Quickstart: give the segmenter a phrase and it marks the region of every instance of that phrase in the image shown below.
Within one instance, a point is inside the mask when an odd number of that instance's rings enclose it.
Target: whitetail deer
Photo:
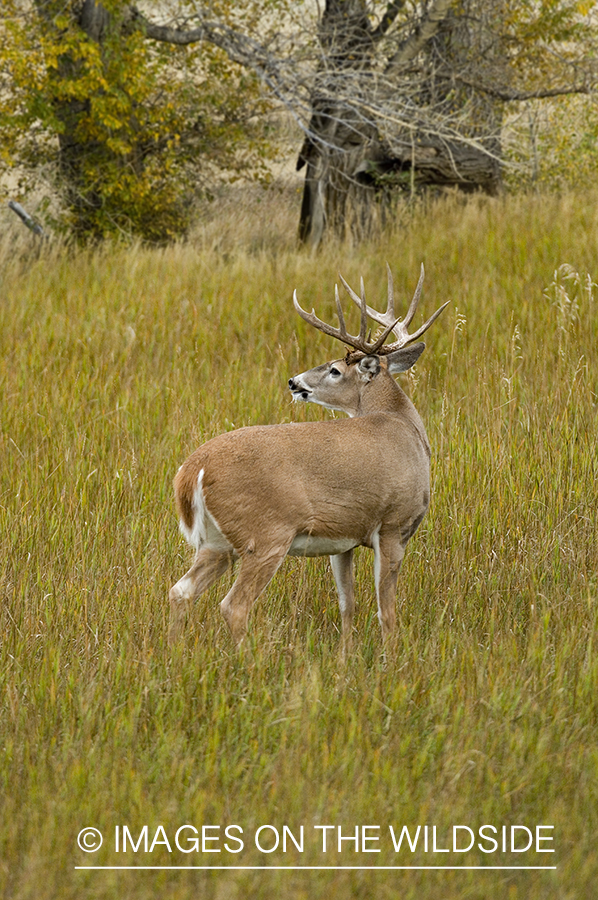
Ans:
[[[353,550],[359,546],[373,547],[379,619],[384,641],[394,632],[397,578],[407,543],[421,522],[429,505],[429,445],[424,426],[413,404],[391,376],[413,366],[426,345],[413,342],[425,332],[447,304],[439,308],[415,333],[407,333],[421,295],[424,267],[404,321],[395,317],[392,275],[388,267],[388,300],[385,314],[367,306],[362,280],[360,298],[340,276],[344,287],[361,312],[360,332],[355,336],[348,334],[336,287],[335,291],[339,328],[329,326],[301,308],[294,293],[294,307],[306,322],[352,347],[344,357],[309,370],[288,380],[293,398],[348,413],[349,419],[246,427],[217,436],[196,450],[179,469],[173,484],[182,533],[197,552],[192,567],[170,591],[171,616],[170,639],[177,637],[189,604],[212,585],[238,557],[240,564],[236,580],[220,606],[237,646],[244,637],[251,608],[286,556],[329,556],[338,591],[344,650],[350,645],[354,609]],[[368,317],[384,328],[376,339],[366,335]],[[385,344],[392,331],[396,341]]]

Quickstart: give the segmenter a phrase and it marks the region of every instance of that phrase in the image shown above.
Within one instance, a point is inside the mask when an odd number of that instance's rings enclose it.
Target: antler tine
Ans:
[[[362,303],[362,299],[361,299],[345,280],[341,273],[339,273],[339,278],[345,289],[351,298],[356,304],[357,306],[361,307]]]
[[[381,335],[377,338],[375,342],[369,349],[370,354],[381,352],[385,354],[392,349],[397,349],[395,345],[396,344],[388,345],[388,349],[383,347],[384,342],[397,325],[399,321],[398,319],[389,324],[383,331]]]
[[[360,284],[361,289],[360,308],[361,317],[360,322],[360,328],[359,337],[363,342],[366,338],[367,320],[368,317],[364,282],[362,276]]]
[[[363,278],[361,278],[361,297],[356,293],[346,281],[340,272],[339,275],[340,281],[354,303],[359,307],[361,316],[360,323],[360,339],[365,340],[367,324],[367,317],[372,318],[372,310],[367,305],[365,295],[365,291]]]
[[[424,267],[422,263],[418,283],[406,315],[403,320],[396,316],[394,309],[394,283],[392,273],[389,265],[387,262],[388,284],[387,310],[384,314],[368,308],[368,313],[373,320],[386,327],[392,322],[395,323],[391,329],[398,340],[388,347],[394,350],[412,341],[414,337],[409,335],[407,329],[413,318],[421,296],[424,278]]]
[[[402,340],[404,335],[399,331],[395,331],[395,327],[401,319],[395,315],[394,308],[394,289],[391,271],[387,262],[388,280],[388,299],[386,312],[382,313],[370,307],[366,303],[365,310],[368,317],[378,324],[384,325],[386,338],[390,332],[394,331],[398,340]],[[360,298],[356,293],[339,273],[340,279],[348,294],[355,304],[359,306],[363,316],[363,311],[364,295]],[[377,349],[380,349],[379,338],[376,342]],[[390,329],[386,330],[390,324]]]
[[[347,331],[345,322],[341,307],[337,288],[336,292],[337,310],[339,318],[339,329],[329,325],[318,318],[313,310],[309,313],[302,309],[298,301],[296,289],[293,295],[293,303],[296,310],[303,319],[309,324],[326,334],[333,337],[366,354],[370,353],[371,349],[361,334],[357,336],[350,335]]]
[[[408,340],[404,343],[410,343],[418,339],[432,324],[451,301],[447,301],[437,310],[430,317],[415,333],[408,335]]]
[[[297,298],[296,289],[293,294],[293,302],[295,309],[304,320],[309,324],[315,327],[319,330],[328,335],[344,341],[344,337],[340,329],[337,329],[329,325],[318,318],[313,310],[309,313],[302,309]],[[340,324],[344,325],[344,322]]]
[[[391,269],[389,264],[386,261],[387,273],[388,277],[387,300],[387,316],[390,314],[393,319],[395,318],[394,309],[394,283]]]
[[[338,286],[339,285],[335,284],[335,300],[338,318],[341,331],[346,332],[346,326],[339,295]]]
[[[424,278],[424,266],[422,262],[421,267],[420,276],[412,299],[407,313],[401,324],[405,330],[412,320],[418,305],[421,296]]]
[[[382,352],[386,353],[391,352],[416,340],[428,329],[448,304],[450,301],[446,302],[437,310],[430,317],[415,333],[409,335],[408,327],[412,320],[418,305],[421,296],[425,272],[423,263],[422,262],[419,280],[405,318],[401,322],[397,321],[396,327],[393,330],[398,339],[395,343],[387,345]],[[384,317],[379,315],[376,320],[382,324],[386,324],[387,320],[388,311]],[[389,294],[389,310],[391,305],[391,300]],[[389,282],[391,276],[389,271]]]

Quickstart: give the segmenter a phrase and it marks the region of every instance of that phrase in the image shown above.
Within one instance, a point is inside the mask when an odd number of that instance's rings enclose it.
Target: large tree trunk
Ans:
[[[80,134],[80,122],[89,110],[89,100],[64,95],[63,85],[76,79],[82,69],[80,61],[65,53],[58,58],[58,67],[49,73],[56,86],[53,104],[55,114],[61,125],[58,141],[59,148],[58,167],[63,189],[62,193],[70,210],[75,232],[84,233],[88,230],[91,211],[98,208],[100,200],[96,193],[86,183],[83,173],[85,159],[90,150],[89,141],[82,145]],[[71,10],[79,27],[96,42],[100,42],[109,24],[109,16],[106,10],[94,0],[85,0],[78,8]],[[54,19],[63,11],[64,4],[58,1],[35,0],[38,13],[48,30],[55,31]]]
[[[58,58],[57,68],[49,73],[55,85],[53,101],[54,114],[61,124],[61,130],[58,136],[58,169],[61,185],[61,193],[69,210],[71,230],[76,237],[85,239],[103,236],[98,227],[98,215],[105,207],[105,200],[101,193],[102,171],[111,166],[124,166],[140,173],[143,167],[141,156],[134,148],[126,157],[110,151],[106,141],[94,140],[82,125],[90,114],[91,99],[79,99],[74,92],[65,89],[65,85],[73,87],[79,79],[86,79],[85,62],[76,47],[73,53],[67,51]],[[84,0],[69,3],[69,12],[73,22],[82,33],[99,46],[102,58],[106,52],[106,44],[116,28],[120,34],[122,24],[98,0]],[[56,35],[56,17],[65,11],[64,0],[34,0],[38,14],[49,31]],[[128,124],[134,125],[132,117]],[[91,173],[96,170],[96,177]]]
[[[376,58],[378,44],[404,4],[391,1],[385,18],[375,30],[366,16],[364,0],[327,0],[320,24],[321,62],[312,97],[312,116],[308,134],[298,158],[297,169],[306,168],[299,232],[301,242],[316,246],[327,230],[343,239],[349,229],[358,237],[364,236],[382,205],[375,202],[397,190],[409,191],[430,186],[455,186],[465,191],[482,190],[493,195],[500,189],[500,104],[473,95],[472,89],[456,88],[456,78],[477,54],[487,32],[480,25],[480,18],[470,18],[471,8],[480,0],[468,0],[458,16],[451,12],[451,0],[433,0],[412,34],[384,61],[381,71],[380,58]],[[391,110],[397,83],[403,91],[409,83],[403,73],[417,57],[420,74],[413,96],[405,98],[405,108],[412,104],[413,125],[409,128],[384,128],[385,101]],[[444,135],[437,122],[460,119],[460,138],[447,127]],[[467,111],[471,120],[463,125],[463,110]],[[499,0],[490,0],[493,11]],[[470,22],[477,23],[477,33]]]
[[[351,216],[356,210],[367,211],[370,206],[371,186],[356,179],[356,171],[363,158],[364,148],[376,138],[375,127],[341,98],[338,88],[345,80],[353,79],[369,66],[373,47],[371,29],[363,0],[327,0],[319,27],[319,40],[322,51],[322,58],[312,96],[312,114],[309,129],[297,162],[297,170],[306,165],[306,171],[298,237],[303,243],[318,245],[327,229],[344,238],[348,225],[359,228],[361,215]]]
[[[342,121],[340,112],[331,107],[327,125],[319,122],[317,126],[318,144],[311,140],[305,142],[298,166],[306,165],[306,171],[299,226],[299,239],[304,243],[318,245],[327,230],[343,239],[349,229],[358,238],[368,231],[373,210],[377,185],[369,176],[363,177],[366,156],[369,148],[373,151],[376,136],[367,134],[365,128],[351,128]],[[312,130],[315,124],[312,120]]]

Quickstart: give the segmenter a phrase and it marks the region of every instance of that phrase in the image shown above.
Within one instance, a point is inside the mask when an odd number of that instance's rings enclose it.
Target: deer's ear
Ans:
[[[408,370],[415,364],[425,347],[425,343],[419,341],[418,343],[402,348],[391,353],[386,356],[387,363],[389,372],[394,374]]]
[[[364,356],[357,364],[357,368],[361,378],[365,381],[370,381],[380,372],[380,362],[378,356]]]

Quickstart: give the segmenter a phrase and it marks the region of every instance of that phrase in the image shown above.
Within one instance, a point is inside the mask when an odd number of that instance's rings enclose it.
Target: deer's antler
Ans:
[[[341,341],[366,355],[386,355],[418,339],[433,323],[450,301],[445,302],[414,334],[409,334],[408,329],[417,308],[421,294],[424,277],[424,267],[422,263],[420,277],[406,316],[402,321],[394,313],[394,285],[391,271],[387,262],[388,282],[387,310],[383,314],[368,306],[366,302],[363,278],[361,280],[361,297],[356,293],[339,273],[339,277],[346,291],[359,308],[361,313],[360,330],[358,335],[350,335],[347,330],[338,293],[338,286],[335,284],[335,301],[340,328],[336,328],[320,320],[313,311],[309,313],[302,309],[297,299],[296,290],[293,296],[293,302],[296,310],[304,320],[324,333]],[[367,321],[368,317],[384,327],[382,333],[374,340],[370,341],[371,333],[366,339]],[[384,343],[391,332],[396,336],[396,341],[389,344]]]
[[[368,310],[365,300],[365,296],[362,279],[361,284],[363,297],[359,300],[361,312],[360,330],[358,335],[350,335],[347,330],[338,291],[339,286],[335,285],[335,299],[340,328],[336,328],[324,322],[318,318],[313,310],[309,313],[302,309],[298,301],[295,289],[293,296],[293,301],[295,309],[304,320],[324,333],[337,339],[359,351],[367,355],[389,352],[382,345],[392,330],[396,322],[390,323],[376,340],[370,342],[366,337]]]
[[[408,328],[416,311],[421,295],[424,278],[424,267],[422,263],[421,267],[420,276],[406,316],[402,321],[396,317],[394,309],[394,284],[390,267],[387,262],[388,284],[388,290],[387,309],[385,313],[379,312],[366,305],[367,315],[374,321],[388,329],[385,334],[393,332],[397,339],[394,343],[388,344],[378,350],[379,354],[388,354],[418,339],[433,323],[450,301],[445,302],[418,330],[409,335]],[[348,294],[355,303],[361,306],[362,301],[340,274],[339,276]]]

